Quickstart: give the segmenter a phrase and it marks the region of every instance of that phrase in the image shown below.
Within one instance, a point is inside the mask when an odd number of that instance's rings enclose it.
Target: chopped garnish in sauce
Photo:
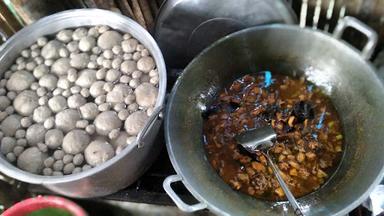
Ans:
[[[273,74],[273,83],[271,73],[267,71],[252,75],[247,75],[235,81],[227,88],[220,93],[217,98],[204,115],[204,137],[205,147],[210,163],[226,183],[230,185],[233,189],[238,190],[255,197],[270,200],[281,200],[285,199],[284,193],[276,179],[264,156],[260,153],[253,155],[238,148],[234,137],[245,130],[260,127],[267,124],[271,125],[277,133],[277,141],[270,152],[279,168],[284,179],[295,197],[300,197],[316,190],[329,178],[336,169],[340,161],[343,149],[343,138],[341,126],[337,113],[329,98],[322,93],[320,89],[308,82],[303,77],[299,78]]]

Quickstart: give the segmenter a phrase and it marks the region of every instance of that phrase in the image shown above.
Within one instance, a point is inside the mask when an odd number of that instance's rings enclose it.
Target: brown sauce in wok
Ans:
[[[277,133],[277,141],[270,152],[282,175],[295,197],[299,197],[315,191],[330,177],[337,167],[341,158],[343,149],[343,137],[340,122],[336,111],[330,100],[317,88],[303,78],[296,78],[280,75],[273,75],[273,80],[270,72],[261,72],[255,75],[247,75],[235,81],[220,93],[217,98],[204,114],[204,137],[205,147],[209,161],[224,181],[234,189],[258,198],[270,200],[285,200],[284,193],[267,162],[266,158],[260,153],[251,155],[238,147],[234,137],[247,129],[259,127],[265,124],[271,125]]]

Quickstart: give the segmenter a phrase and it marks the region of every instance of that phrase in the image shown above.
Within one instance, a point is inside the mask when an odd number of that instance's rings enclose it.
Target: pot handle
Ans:
[[[171,187],[171,184],[180,181],[182,181],[182,177],[178,175],[171,175],[166,178],[163,183],[163,187],[166,192],[174,202],[179,209],[185,212],[189,212],[189,213],[201,210],[207,208],[207,205],[204,203],[200,203],[192,205],[189,205],[187,204],[183,201],[181,199]]]
[[[162,110],[163,112],[164,105],[158,106],[160,107],[155,108],[152,114],[149,118],[148,122],[144,126],[140,133],[138,134],[137,138],[138,148],[140,148],[144,147],[145,140],[146,136],[151,129],[156,125],[154,124],[161,124],[162,114]]]
[[[366,60],[370,59],[375,49],[378,42],[378,36],[377,32],[367,25],[354,17],[347,16],[340,20],[335,29],[333,33],[333,37],[337,39],[341,38],[346,28],[349,27],[353,28],[358,31],[365,35],[368,39],[367,43],[366,44],[361,52],[361,56]]]

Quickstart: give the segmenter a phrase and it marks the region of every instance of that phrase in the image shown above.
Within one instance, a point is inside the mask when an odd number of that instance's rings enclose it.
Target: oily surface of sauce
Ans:
[[[277,134],[277,140],[270,152],[282,175],[295,197],[299,197],[315,191],[330,177],[337,167],[341,158],[343,149],[343,138],[341,126],[337,113],[330,100],[317,88],[303,78],[296,78],[280,75],[272,75],[269,71],[251,75],[247,75],[235,81],[227,88],[222,91],[214,102],[203,115],[204,121],[204,126],[203,130],[206,153],[211,164],[225,182],[235,189],[255,197],[273,201],[286,199],[284,193],[267,162],[266,158],[259,152],[252,155],[238,147],[234,137],[247,129],[259,127],[268,124],[272,126]]]

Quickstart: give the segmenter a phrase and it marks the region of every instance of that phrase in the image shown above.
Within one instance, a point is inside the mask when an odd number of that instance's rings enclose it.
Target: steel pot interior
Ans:
[[[207,160],[202,141],[202,119],[201,114],[212,101],[218,91],[243,75],[264,70],[291,75],[304,73],[313,83],[320,87],[329,95],[339,114],[343,127],[346,145],[345,154],[339,169],[328,183],[314,193],[299,199],[300,204],[305,208],[307,215],[341,215],[347,213],[360,204],[383,176],[384,158],[382,154],[384,147],[382,143],[384,136],[384,115],[382,111],[384,104],[384,88],[371,65],[361,58],[358,52],[345,43],[339,41],[324,33],[292,26],[277,25],[247,29],[223,38],[207,49],[190,63],[176,83],[171,94],[167,110],[165,131],[168,151],[172,162],[177,172],[182,178],[185,185],[198,200],[207,204],[209,209],[221,215],[281,215],[281,207],[273,207],[276,203],[262,201],[233,190],[220,179]]]
[[[37,184],[42,184],[59,193],[75,197],[90,197],[106,195],[116,191],[135,181],[151,164],[155,159],[154,155],[157,155],[161,146],[157,145],[152,145],[158,131],[158,127],[150,131],[143,148],[137,148],[137,143],[124,149],[121,153],[101,165],[86,171],[80,173],[64,176],[45,176],[32,174],[19,169],[15,166],[7,162],[1,154],[0,159],[0,171],[11,177],[28,183]],[[78,9],[74,10],[69,10],[45,17],[19,31],[0,47],[0,78],[13,63],[22,50],[32,45],[39,37],[54,34],[63,29],[68,28],[74,28],[82,26],[109,25],[112,28],[122,32],[128,32],[134,37],[138,39],[150,51],[154,58],[159,72],[159,92],[155,107],[161,107],[164,103],[166,87],[166,69],[162,54],[156,43],[152,37],[147,31],[134,21],[120,14],[105,10],[95,9]],[[111,178],[113,175],[115,179]]]

